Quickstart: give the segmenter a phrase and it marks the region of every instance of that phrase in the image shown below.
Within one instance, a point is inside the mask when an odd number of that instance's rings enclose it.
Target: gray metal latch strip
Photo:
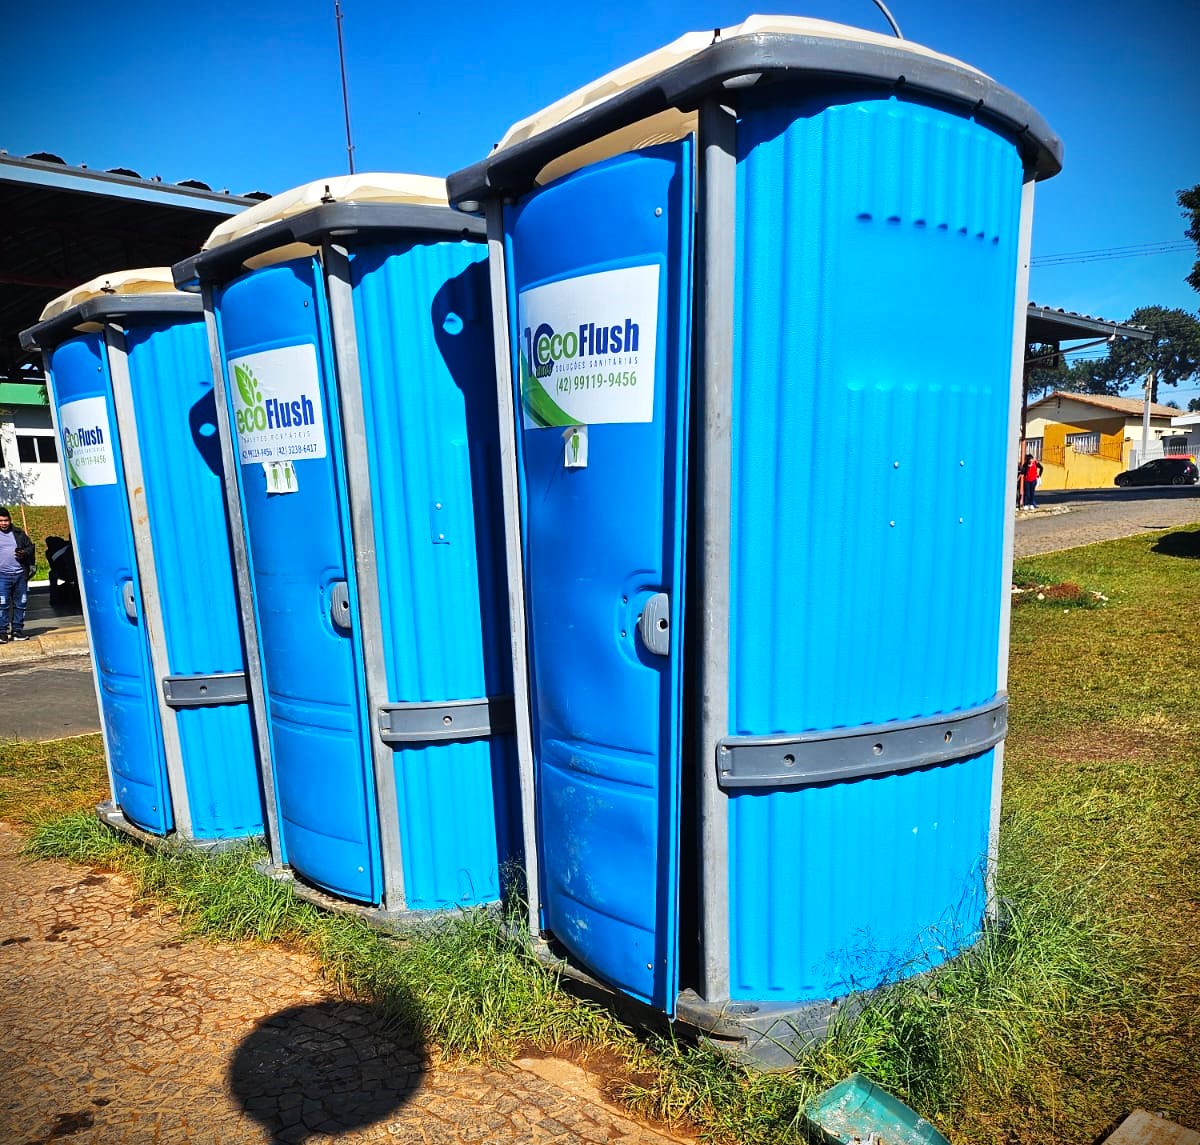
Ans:
[[[717,752],[718,783],[722,788],[799,787],[894,773],[972,756],[992,747],[1006,736],[1008,696],[1001,693],[980,707],[923,718],[805,733],[791,736],[729,737],[719,741]]]
[[[169,676],[161,680],[165,703],[173,709],[210,706],[248,702],[248,681],[245,672],[233,672],[202,675],[178,676]]]
[[[451,701],[394,703],[380,706],[378,717],[379,730],[382,741],[389,744],[422,743],[480,738],[513,730],[514,722],[513,696],[500,696]]]

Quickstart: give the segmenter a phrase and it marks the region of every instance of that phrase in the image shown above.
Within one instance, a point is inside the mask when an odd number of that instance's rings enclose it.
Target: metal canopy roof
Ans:
[[[1143,327],[1135,327],[1103,319],[1030,303],[1027,312],[1025,342],[1030,343],[1057,343],[1074,340],[1106,338],[1114,335],[1147,341],[1152,337],[1151,332]]]
[[[68,166],[54,156],[13,157],[0,153],[0,378],[19,379],[23,366],[30,381],[42,377],[30,354],[20,349],[19,332],[35,324],[45,304],[56,296],[99,274],[147,266],[169,265],[196,252],[218,221],[259,201],[264,195],[237,196],[213,191],[195,180],[173,186],[126,171],[100,172]]]

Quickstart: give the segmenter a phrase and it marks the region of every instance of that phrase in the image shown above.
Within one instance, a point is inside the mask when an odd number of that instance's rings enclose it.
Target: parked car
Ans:
[[[1115,477],[1115,484],[1119,487],[1157,485],[1175,485],[1196,484],[1200,476],[1200,470],[1190,457],[1164,457],[1147,462],[1135,469],[1123,472]]]

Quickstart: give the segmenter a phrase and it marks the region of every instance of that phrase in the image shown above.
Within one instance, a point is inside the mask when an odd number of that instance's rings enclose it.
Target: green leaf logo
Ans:
[[[523,351],[519,357],[519,375],[521,392],[524,406],[530,420],[537,426],[542,427],[578,425],[582,424],[563,410],[553,399],[543,386],[530,366]]]
[[[258,384],[252,372],[248,368],[235,364],[233,368],[237,386],[243,401],[244,406],[251,407],[261,401],[261,396],[258,390]]]

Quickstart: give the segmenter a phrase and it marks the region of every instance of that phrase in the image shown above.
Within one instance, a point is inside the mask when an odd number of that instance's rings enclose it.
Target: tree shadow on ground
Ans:
[[[237,1049],[230,1066],[230,1087],[246,1112],[266,1129],[275,1145],[300,1145],[313,1135],[335,1136],[374,1124],[396,1111],[418,1091],[428,1066],[419,1038],[387,1021],[378,1010],[351,1002],[330,1001],[289,1008],[262,1020]]]
[[[1159,554],[1188,559],[1200,559],[1200,531],[1192,530],[1169,533],[1160,537],[1152,547],[1152,551]]]

